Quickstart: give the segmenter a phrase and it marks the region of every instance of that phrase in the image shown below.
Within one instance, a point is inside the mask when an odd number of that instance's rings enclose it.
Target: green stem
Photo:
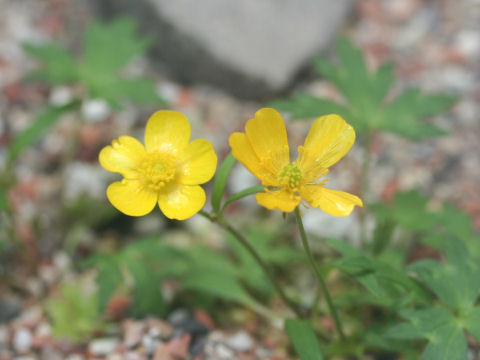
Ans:
[[[366,201],[369,192],[370,182],[370,175],[371,153],[372,132],[367,130],[365,141],[365,152],[362,166],[361,181],[361,193],[360,195],[364,202]],[[360,212],[360,243],[362,247],[365,247],[367,239],[366,218],[366,208],[364,207]]]
[[[268,278],[276,291],[283,301],[299,318],[305,317],[301,310],[297,307],[295,303],[290,300],[284,292],[279,284],[273,275],[270,271],[267,265],[260,256],[257,252],[250,244],[247,240],[239,231],[234,228],[222,217],[215,214],[211,214],[200,210],[199,214],[205,217],[211,221],[217,223],[221,227],[232,235],[249,253],[253,257],[257,263],[262,269],[264,273]]]
[[[336,327],[341,339],[345,341],[345,336],[343,330],[342,325],[332,299],[329,292],[325,282],[317,265],[314,258],[310,248],[305,230],[303,224],[298,206],[295,210],[295,214],[301,237],[302,242],[304,247],[307,254],[307,257],[313,269],[326,300],[330,312],[334,320]]]
[[[318,307],[322,292],[319,286],[316,291],[314,299],[312,305],[311,310],[311,314],[310,319],[311,317],[311,321],[313,324],[318,317]]]

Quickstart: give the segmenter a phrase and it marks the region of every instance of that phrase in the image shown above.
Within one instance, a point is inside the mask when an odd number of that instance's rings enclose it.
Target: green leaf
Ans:
[[[333,113],[338,114],[347,119],[350,117],[349,110],[343,106],[328,100],[322,99],[306,94],[294,94],[291,99],[277,100],[269,103],[268,106],[276,109],[281,112],[290,112],[294,119],[316,117]]]
[[[60,293],[58,297],[47,302],[47,310],[52,322],[52,330],[53,334],[60,338],[68,339],[74,342],[83,342],[95,332],[105,328],[105,324],[102,322],[97,303],[97,296],[94,294],[89,294],[84,291],[80,282],[63,284],[60,289]]]
[[[133,310],[133,316],[140,316],[148,314],[161,316],[164,315],[165,309],[165,305],[162,292],[160,288],[161,284],[161,280],[142,262],[142,258],[130,256],[126,264],[127,267],[134,279],[134,292],[135,300]]]
[[[445,131],[423,121],[425,117],[433,116],[445,111],[455,101],[453,97],[441,94],[431,95],[425,95],[417,89],[409,89],[389,103],[385,105],[385,99],[394,81],[394,67],[390,64],[383,65],[373,72],[367,69],[362,52],[357,48],[346,38],[340,38],[335,46],[339,65],[335,65],[322,58],[316,59],[314,65],[318,73],[337,87],[344,99],[341,105],[325,99],[319,99],[310,95],[296,94],[290,99],[275,101],[269,104],[281,111],[290,112],[296,118],[315,117],[330,113],[336,113],[342,116],[360,132],[375,130],[382,130],[391,132],[414,139],[444,135]]]
[[[392,101],[383,111],[382,122],[380,128],[384,130],[392,132],[414,139],[438,136],[447,134],[445,131],[427,123],[420,122],[419,120],[445,111],[455,100],[455,98],[447,95],[424,95],[419,89],[413,88],[407,90]]]
[[[292,342],[295,349],[301,360],[322,360],[323,356],[320,344],[316,336],[312,326],[308,320],[290,319],[285,320],[285,330],[287,334]]]
[[[225,158],[225,159],[222,163],[217,172],[214,181],[212,193],[212,200],[211,200],[213,211],[218,212],[221,206],[221,202],[226,186],[230,172],[236,162],[236,160],[231,153]]]
[[[331,238],[326,238],[322,240],[332,247],[337,251],[343,256],[347,256],[351,257],[356,256],[362,256],[363,254],[360,250],[341,239]]]
[[[142,55],[147,49],[151,40],[137,37],[135,33],[136,25],[133,18],[119,18],[109,23],[102,23],[96,22],[89,26],[85,35],[85,51],[83,63],[87,70],[86,71],[94,76],[102,77],[109,74],[115,74],[137,56]]]
[[[419,300],[429,300],[431,297],[417,281],[409,276],[401,269],[397,269],[390,264],[364,255],[361,251],[346,243],[340,240],[331,238],[324,240],[328,243],[343,255],[342,259],[337,261],[332,265],[354,277],[374,295],[386,301],[389,299],[394,302],[402,300],[401,296],[402,292],[409,291]]]
[[[138,104],[150,104],[163,105],[165,104],[164,100],[160,98],[156,92],[155,88],[155,84],[150,80],[146,78],[127,78],[123,79],[119,79],[116,84],[117,88],[118,95],[114,97],[114,100],[120,100],[126,99]]]
[[[60,116],[78,106],[78,102],[71,102],[71,103],[58,107],[49,107],[37,116],[30,126],[14,137],[8,149],[8,156],[9,162],[14,161],[23,150],[32,145],[43,135],[47,132],[50,127],[57,121]]]
[[[448,262],[447,264],[441,263],[435,260],[421,260],[416,262],[409,267],[418,273],[423,282],[433,291],[444,304],[459,311],[463,311],[472,307],[478,297],[480,286],[480,268],[478,263],[472,261],[465,246],[461,242],[451,239],[446,242],[445,248],[445,252]]]
[[[460,322],[455,318],[451,312],[443,308],[437,307],[430,307],[422,309],[409,309],[401,311],[400,315],[410,322],[396,325],[389,329],[385,334],[386,337],[401,339],[414,339],[421,338],[428,339],[428,343],[422,355],[422,360],[463,360],[467,358],[467,346],[465,337]]]
[[[164,101],[156,94],[154,83],[148,79],[142,78],[120,78],[118,75],[112,74],[109,77],[108,74],[101,77],[92,77],[88,74],[85,74],[85,81],[87,82],[90,92],[90,97],[95,98],[101,98],[106,100],[114,107],[120,107],[122,102],[129,101],[139,104],[149,104],[164,105]]]
[[[377,71],[377,72],[373,74],[373,83],[376,85],[372,87],[372,91],[371,95],[374,99],[374,101],[378,103],[382,103],[389,91],[394,82],[394,68],[393,64],[386,63],[382,65]]]
[[[77,66],[74,59],[67,50],[59,45],[54,43],[42,45],[37,45],[29,43],[25,43],[23,46],[24,50],[31,56],[42,62],[43,68],[36,72],[30,74],[30,78],[41,80],[53,85],[58,84],[72,83],[78,80]]]
[[[467,343],[462,329],[454,323],[449,323],[440,327],[433,333],[427,346],[422,356],[421,360],[465,360],[468,356],[468,352]]]
[[[480,307],[474,307],[476,308],[469,309],[462,318],[461,322],[465,328],[477,341],[478,342],[480,342]]]
[[[255,194],[264,191],[266,187],[259,185],[261,186],[256,186],[248,188],[232,195],[228,197],[222,207],[222,213],[226,208],[227,206],[234,202],[247,196]]]
[[[281,232],[259,227],[247,228],[244,234],[250,244],[264,261],[269,265],[277,265],[278,267],[285,268],[293,261],[303,259],[305,255],[300,250],[292,246],[287,242],[281,242]],[[228,244],[233,251],[234,256],[237,261],[235,265],[240,278],[245,284],[259,293],[269,297],[273,294],[273,289],[271,284],[256,261],[252,257],[251,255],[233,236],[227,235]]]
[[[124,281],[123,276],[119,267],[118,263],[111,258],[103,258],[101,262],[99,272],[97,276],[96,281],[98,285],[98,306],[101,313],[103,313],[107,307],[109,301],[114,294],[118,287]]]
[[[391,221],[405,228],[417,231],[427,230],[431,228],[435,221],[435,215],[428,211],[427,208],[428,199],[417,190],[412,190],[404,192],[398,192],[395,196],[393,203],[389,205],[379,204],[373,204],[369,207],[381,221]]]
[[[421,309],[405,309],[400,312],[400,316],[410,322],[408,323],[402,323],[394,326],[386,332],[386,336],[392,338],[405,339],[428,338],[435,332],[437,328],[441,327],[449,323],[453,323],[455,320],[452,313],[445,308],[437,307],[428,307]]]
[[[223,272],[231,276],[236,276],[238,270],[231,260],[230,260],[222,254],[220,252],[212,250],[204,246],[198,245],[200,246],[193,246],[185,250],[184,254],[187,258],[190,263],[191,267],[191,271],[200,271]]]
[[[226,273],[205,271],[198,271],[187,274],[182,281],[183,288],[205,292],[211,295],[216,296],[224,300],[237,302],[249,306],[256,301],[245,291],[245,290],[236,279],[236,278]]]

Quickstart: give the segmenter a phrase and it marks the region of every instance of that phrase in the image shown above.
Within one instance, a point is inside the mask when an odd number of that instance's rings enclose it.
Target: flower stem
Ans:
[[[308,241],[301,217],[300,211],[298,207],[295,210],[295,214],[301,237],[302,242],[304,247],[307,254],[307,257],[313,269],[326,300],[330,312],[334,320],[336,328],[342,340],[345,340],[345,336],[343,330],[342,325],[335,307],[325,282],[317,265],[313,257]]]
[[[222,216],[216,216],[216,214],[211,214],[200,210],[199,214],[205,217],[211,221],[216,223],[222,228],[231,234],[248,252],[262,269],[264,273],[268,278],[276,291],[283,301],[299,318],[303,318],[304,316],[303,312],[299,309],[295,303],[289,299],[282,289],[278,282],[270,271],[267,265],[256,251],[242,234],[228,223]]]

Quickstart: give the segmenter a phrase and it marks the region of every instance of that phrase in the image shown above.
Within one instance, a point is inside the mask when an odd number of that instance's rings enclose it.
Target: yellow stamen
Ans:
[[[145,186],[154,191],[158,191],[164,187],[168,183],[174,179],[176,172],[176,159],[172,155],[158,152],[151,152],[146,155],[141,162],[139,167],[142,181]]]

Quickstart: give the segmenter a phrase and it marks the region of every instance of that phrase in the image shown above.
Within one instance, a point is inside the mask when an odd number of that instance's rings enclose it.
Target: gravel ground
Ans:
[[[73,199],[84,192],[101,200],[110,177],[96,164],[98,150],[112,139],[123,134],[141,135],[150,109],[139,110],[130,106],[115,116],[91,100],[84,105],[85,124],[79,128],[71,117],[64,117],[37,147],[23,154],[15,169],[19,182],[12,191],[11,200],[16,214],[15,231],[26,250],[25,258],[36,260],[10,276],[18,283],[16,292],[0,287],[0,359],[67,359],[71,360],[92,359],[287,359],[286,339],[273,323],[270,336],[260,336],[255,329],[218,328],[207,314],[200,311],[192,314],[181,308],[165,319],[124,320],[109,332],[79,347],[52,337],[49,321],[41,307],[42,300],[62,281],[75,276],[69,255],[54,250],[62,241],[63,234],[57,230],[60,209],[53,204]],[[370,200],[387,199],[398,189],[419,188],[436,200],[454,202],[473,216],[476,228],[480,229],[480,157],[478,142],[480,131],[480,5],[479,0],[359,0],[357,8],[357,16],[345,30],[367,54],[368,64],[373,67],[384,61],[395,61],[398,80],[395,91],[414,85],[430,92],[447,92],[460,97],[450,113],[432,119],[435,124],[450,132],[450,136],[415,143],[392,135],[381,134],[374,139]],[[14,133],[26,127],[47,102],[55,103],[68,96],[72,89],[59,87],[51,89],[24,81],[24,76],[33,65],[19,46],[24,41],[42,42],[54,38],[71,45],[78,41],[74,35],[89,19],[88,9],[73,0],[0,0],[0,166],[5,160],[4,146]],[[143,60],[140,67],[156,79],[159,93],[170,102],[172,108],[185,113],[192,123],[193,133],[211,140],[219,155],[227,152],[227,135],[242,125],[262,104],[240,101],[214,89],[203,87],[186,88],[156,72]],[[358,145],[334,171],[337,188],[358,192],[361,151]],[[75,135],[79,135],[79,148],[73,159],[59,172],[49,172],[50,163],[60,161],[62,151]],[[335,90],[322,80],[311,80],[297,87],[319,95],[335,97]],[[348,236],[344,231],[356,226],[356,217],[350,217],[336,227],[330,226],[331,235]],[[312,231],[327,220],[320,212],[309,212],[304,221]],[[252,179],[239,167],[231,185],[232,189],[242,188]],[[294,141],[300,141],[306,130],[305,123],[291,123]],[[140,231],[166,225],[144,219],[136,227]],[[80,235],[87,248],[96,242],[95,234],[85,230]],[[34,236],[38,220],[45,231],[40,240]],[[199,226],[194,220],[190,226]]]

